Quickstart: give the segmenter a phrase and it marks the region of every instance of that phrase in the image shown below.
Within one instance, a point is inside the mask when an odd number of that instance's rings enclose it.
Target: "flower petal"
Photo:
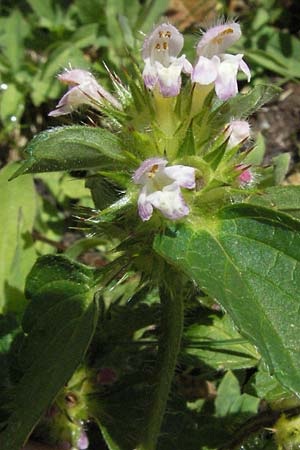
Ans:
[[[226,60],[221,62],[218,71],[218,75],[215,82],[215,88],[217,96],[222,100],[226,100],[234,96],[238,93],[237,75],[238,69],[238,63],[232,61]]]
[[[158,166],[158,168],[165,167],[166,163],[167,165],[167,160],[161,158],[155,157],[145,160],[135,172],[133,178],[134,183],[137,184],[145,184],[147,180],[147,174],[152,171],[151,170],[154,166]]]
[[[151,217],[153,212],[153,208],[151,203],[149,200],[149,196],[147,196],[146,192],[147,188],[145,185],[141,190],[139,195],[138,202],[138,211],[140,216],[143,221],[148,221]]]
[[[192,167],[180,165],[173,165],[175,166],[165,167],[164,171],[167,176],[178,183],[179,186],[184,187],[188,189],[192,189],[195,188],[195,169]]]
[[[183,63],[182,72],[188,75],[191,75],[193,71],[193,67],[192,65],[187,59],[185,55],[182,55],[179,59],[183,58]]]
[[[171,97],[179,95],[181,84],[181,78],[182,64],[180,63],[178,64],[175,60],[169,67],[165,67],[161,64],[157,62],[156,65],[157,66],[158,80],[159,85],[161,94],[165,97]]]
[[[220,64],[220,60],[218,56],[214,56],[213,58],[209,59],[205,57],[201,56],[200,57],[196,65],[192,74],[192,82],[196,82],[200,84],[207,85],[215,81],[217,77],[218,73],[218,68]]]
[[[251,78],[251,74],[250,70],[248,66],[242,58],[239,65],[240,70],[247,76],[247,81],[250,82]]]
[[[241,32],[240,25],[234,22],[229,22],[224,24],[215,26],[209,29],[204,33],[197,46],[197,54],[200,56],[212,57],[214,55],[218,55],[225,52],[227,48],[241,38]]]
[[[82,93],[78,86],[74,86],[73,88],[69,89],[69,91],[61,98],[59,102],[56,106],[56,109],[52,110],[48,115],[53,117],[63,115],[70,114],[78,105],[88,103],[87,101],[87,97]]]
[[[66,84],[71,85],[77,85],[83,83],[87,81],[94,80],[96,81],[93,75],[89,72],[85,70],[79,69],[75,69],[71,70],[66,70],[60,74],[58,76],[59,81]]]
[[[151,58],[151,62],[158,61],[162,62],[166,59],[172,56],[176,57],[182,49],[183,45],[184,39],[182,35],[174,26],[167,23],[163,23],[155,28],[146,38],[143,45],[142,54],[143,59]]]
[[[156,65],[151,63],[150,58],[145,59],[145,66],[142,74],[145,86],[149,89],[153,89],[157,82],[158,78],[157,72]]]
[[[165,186],[162,191],[158,191],[154,192],[147,197],[148,201],[151,202],[154,207],[160,210],[163,215],[169,219],[176,220],[181,218],[189,214],[189,209],[185,202],[181,193],[179,185],[175,182],[170,185]]]

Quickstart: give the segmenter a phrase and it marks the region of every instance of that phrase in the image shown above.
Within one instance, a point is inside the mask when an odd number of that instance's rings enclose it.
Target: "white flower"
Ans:
[[[169,24],[162,24],[155,28],[151,34],[145,39],[142,52],[142,56],[145,62],[143,74],[144,83],[147,88],[152,89],[158,84],[161,94],[165,97],[171,97],[179,94],[181,86],[181,72],[191,74],[192,70],[192,66],[183,54],[179,59],[177,56],[182,49],[184,40],[182,34],[173,26]]]
[[[184,200],[180,188],[194,189],[195,185],[195,170],[193,167],[178,165],[167,167],[167,160],[160,158],[152,158],[144,161],[136,171],[133,177],[134,183],[142,185],[138,201],[138,206],[139,214],[142,220],[146,221],[150,219],[152,215],[154,207],[161,211],[162,214],[169,219],[174,220],[180,219],[189,213],[189,209]]]
[[[116,108],[121,109],[120,103],[98,83],[93,75],[87,71],[79,69],[72,70],[67,70],[58,76],[59,81],[70,86],[68,92],[62,97],[54,110],[49,113],[49,116],[56,116],[68,114],[75,110],[79,105],[86,104],[94,106],[97,104],[102,104],[106,101]]]
[[[197,46],[197,53],[199,57],[192,74],[192,81],[204,85],[215,83],[215,88],[217,96],[222,100],[226,100],[238,94],[237,74],[239,70],[243,71],[247,77],[248,83],[252,77],[249,68],[243,59],[243,54],[233,55],[224,53],[226,49],[234,43],[240,38],[241,34],[240,26],[237,23],[231,22],[226,24],[216,26],[208,30],[204,33]]]

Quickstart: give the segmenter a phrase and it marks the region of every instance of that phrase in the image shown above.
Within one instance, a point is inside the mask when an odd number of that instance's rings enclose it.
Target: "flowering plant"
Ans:
[[[67,255],[47,255],[39,258],[27,278],[26,295],[29,301],[15,347],[17,356],[11,394],[14,402],[0,437],[1,450],[19,450],[34,429],[33,437],[64,448],[86,449],[89,445],[87,427],[91,419],[98,424],[107,446],[112,450],[132,450],[221,448],[233,445],[249,418],[258,414],[258,406],[264,395],[260,382],[266,378],[270,403],[275,403],[274,389],[294,407],[300,392],[299,357],[297,338],[300,276],[297,246],[300,240],[299,207],[295,190],[274,186],[279,179],[278,166],[260,167],[257,149],[248,144],[251,132],[247,117],[276,94],[278,88],[261,85],[239,95],[237,76],[240,69],[250,81],[250,71],[241,54],[225,53],[241,36],[240,25],[234,21],[214,26],[203,34],[197,46],[197,57],[194,65],[182,54],[183,37],[175,27],[167,23],[160,24],[146,37],[142,50],[144,65],[142,73],[133,60],[133,74],[125,73],[123,82],[116,74],[108,72],[116,93],[107,93],[91,73],[78,69],[64,71],[58,78],[70,87],[50,116],[68,115],[82,107],[93,112],[93,125],[64,126],[47,130],[34,138],[27,148],[27,158],[15,175],[53,171],[85,171],[96,209],[83,209],[78,215],[79,227],[89,233],[83,245],[94,245],[96,236],[111,244],[102,267],[94,269],[79,263]],[[252,380],[253,389],[242,391],[234,371],[250,369],[257,375]],[[183,377],[190,375],[189,367],[200,372],[200,385],[191,394],[184,390]],[[206,405],[214,401],[214,413]],[[233,396],[225,401],[227,389]],[[28,392],[32,403],[28,407]],[[272,415],[273,425],[278,416]]]

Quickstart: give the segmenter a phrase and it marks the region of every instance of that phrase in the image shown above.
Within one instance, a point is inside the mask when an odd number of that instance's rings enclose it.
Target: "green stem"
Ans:
[[[155,450],[157,447],[157,442],[166,408],[167,402],[173,379],[182,337],[184,316],[183,296],[181,287],[175,286],[174,279],[178,274],[171,274],[175,277],[170,280],[170,284],[164,284],[160,289],[160,295],[162,310],[161,326],[162,330],[158,351],[156,372],[157,376],[157,383],[149,413],[146,430],[142,441],[137,450]]]
[[[194,87],[193,94],[191,110],[190,114],[192,118],[193,117],[196,116],[201,110],[203,106],[205,99],[210,92],[213,88],[213,84],[203,85],[196,83]]]
[[[174,97],[163,97],[156,88],[154,92],[154,96],[156,115],[156,120],[159,125],[161,130],[168,136],[173,136],[177,126],[174,113]]]

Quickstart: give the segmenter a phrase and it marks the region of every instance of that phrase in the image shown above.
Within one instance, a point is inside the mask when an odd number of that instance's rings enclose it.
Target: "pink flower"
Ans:
[[[167,167],[167,160],[160,158],[152,158],[144,161],[136,171],[133,177],[134,183],[142,185],[139,196],[138,203],[138,209],[141,220],[146,221],[151,218],[153,211],[153,207],[158,209],[167,218],[173,220],[179,219],[189,214],[189,209],[184,200],[181,193],[181,187],[192,189],[195,187],[195,170],[193,167],[178,165]]]
[[[184,40],[182,34],[172,25],[164,23],[155,28],[149,36],[145,39],[143,47],[142,54],[145,64],[143,75],[144,82],[146,87],[152,90],[158,84],[160,92],[164,97],[171,97],[179,94],[181,86],[181,72],[191,74],[192,70],[192,66],[183,54],[179,59],[177,56],[182,49]]]
[[[251,76],[249,68],[243,59],[243,54],[232,55],[224,53],[225,50],[240,38],[241,34],[240,26],[237,23],[231,22],[226,24],[216,26],[208,30],[204,33],[197,46],[197,53],[199,57],[192,74],[192,81],[204,85],[215,83],[215,90],[218,97],[222,100],[226,100],[238,94],[237,74],[239,70],[243,71],[247,77],[249,83]]]
[[[56,116],[69,114],[79,106],[83,104],[87,104],[93,106],[101,105],[107,102],[117,109],[121,109],[121,104],[97,82],[94,76],[90,72],[79,69],[72,70],[67,70],[58,76],[59,81],[68,85],[69,89],[65,95],[60,100],[55,109],[49,113],[49,116]]]

